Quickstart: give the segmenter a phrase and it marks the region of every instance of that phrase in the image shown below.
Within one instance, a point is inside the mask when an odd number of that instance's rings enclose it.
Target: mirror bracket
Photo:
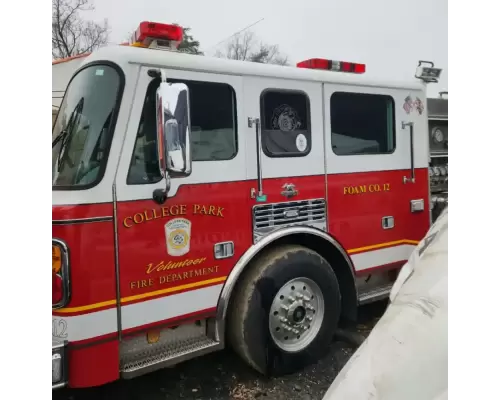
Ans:
[[[169,191],[171,186],[171,182],[170,178],[167,174],[165,177],[166,185],[165,189],[161,188],[158,188],[153,191],[153,200],[160,205],[164,204],[166,201],[168,196],[167,195]]]

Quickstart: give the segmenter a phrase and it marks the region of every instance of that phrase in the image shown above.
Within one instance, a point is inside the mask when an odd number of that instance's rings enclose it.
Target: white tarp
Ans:
[[[401,272],[391,292],[391,303],[385,313],[366,340],[340,372],[325,395],[323,400],[447,400],[448,350],[447,332],[448,300],[448,212],[446,208],[416,249]]]

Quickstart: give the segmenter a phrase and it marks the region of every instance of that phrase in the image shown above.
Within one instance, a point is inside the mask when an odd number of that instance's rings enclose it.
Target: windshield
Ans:
[[[71,187],[79,189],[97,184],[104,174],[105,166],[113,131],[113,123],[119,101],[121,78],[118,72],[114,67],[106,65],[93,65],[82,70],[73,78],[68,87],[53,128],[52,143],[52,183],[55,188]]]

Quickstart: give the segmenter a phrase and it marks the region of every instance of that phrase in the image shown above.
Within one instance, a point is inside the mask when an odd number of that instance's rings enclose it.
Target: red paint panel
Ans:
[[[430,226],[428,196],[428,169],[417,169],[415,183],[403,184],[403,176],[409,176],[409,170],[383,171],[328,175],[328,202],[329,232],[348,250],[383,243],[405,239],[416,240],[422,239]],[[424,199],[425,207],[424,212],[410,213],[410,200]],[[391,229],[382,229],[382,220],[383,216],[394,216],[395,226]],[[376,191],[377,184],[381,191]],[[384,192],[384,184],[388,190]],[[367,192],[362,192],[362,186]]]
[[[245,252],[252,243],[251,212],[249,201],[251,183],[244,182],[217,183],[181,186],[175,196],[170,198],[161,206],[152,200],[131,201],[118,203],[118,224],[121,294],[122,298],[160,290],[165,290],[182,285],[188,285],[195,282],[227,276],[240,256]],[[167,242],[165,228],[166,223],[177,217],[191,221],[190,248],[189,253],[179,256],[169,255],[167,251]],[[216,260],[214,256],[214,244],[233,240],[235,247],[235,254],[231,258]],[[186,265],[176,264],[188,260],[203,260],[196,264]],[[166,267],[156,268],[159,264]],[[207,268],[213,268],[210,273]]]
[[[114,340],[79,349],[68,348],[69,372],[69,382],[68,386],[74,388],[82,388],[102,385],[119,379],[119,345],[118,340]]]
[[[79,223],[64,225],[52,225],[52,237],[62,239],[68,246],[70,257],[71,298],[67,308],[79,307],[116,299],[116,289],[114,254],[114,231],[112,220],[103,222]],[[108,205],[96,205],[96,208],[85,206],[63,207],[53,207],[53,219],[67,219],[84,218],[108,215],[105,209]]]
[[[263,190],[267,197],[267,203],[273,203],[306,200],[320,198],[325,198],[325,193],[326,187],[324,175],[317,175],[315,176],[293,177],[277,178],[264,180],[263,185]],[[281,194],[283,190],[283,185],[287,183],[293,183],[298,194],[292,198],[288,199]],[[252,205],[258,204],[254,199]]]

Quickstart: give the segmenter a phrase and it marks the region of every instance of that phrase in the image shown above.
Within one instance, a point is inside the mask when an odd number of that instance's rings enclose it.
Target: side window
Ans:
[[[270,157],[295,157],[306,156],[311,150],[311,140],[310,117],[309,98],[304,92],[272,89],[263,92],[260,99],[262,123],[262,145],[264,153]]]
[[[331,95],[330,103],[331,135],[332,148],[335,154],[342,155],[383,154],[392,153],[395,149],[395,122],[394,101],[391,96],[355,93],[336,92]]]
[[[236,96],[232,87],[227,84],[219,83],[178,80],[173,79],[168,82],[182,82],[188,86],[190,95],[191,141],[192,157],[193,161],[206,161],[229,160],[236,156],[238,147],[237,138]],[[127,180],[127,184],[157,183],[161,178],[159,171],[156,144],[156,92],[161,79],[155,79],[148,85]]]

